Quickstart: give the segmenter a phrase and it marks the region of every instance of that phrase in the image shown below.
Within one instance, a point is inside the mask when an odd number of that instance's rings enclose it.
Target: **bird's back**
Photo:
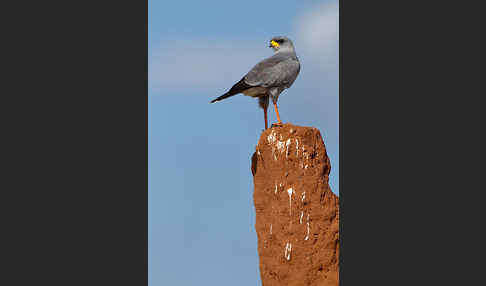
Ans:
[[[261,61],[250,70],[244,78],[246,83],[253,86],[275,87],[284,86],[288,88],[294,82],[300,71],[300,64],[294,52],[286,52],[284,53],[277,53],[270,57]]]

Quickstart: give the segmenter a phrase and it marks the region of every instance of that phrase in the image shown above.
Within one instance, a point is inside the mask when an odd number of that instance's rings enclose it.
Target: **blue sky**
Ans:
[[[330,186],[339,195],[338,30],[338,1],[167,1],[149,0],[149,215],[149,285],[261,285],[259,272],[253,200],[253,182],[250,166],[250,160],[264,125],[263,114],[255,99],[239,95],[214,104],[209,104],[210,100],[224,93],[259,61],[272,54],[267,42],[275,35],[286,35],[292,39],[302,66],[300,74],[292,87],[282,93],[279,99],[279,111],[283,122],[316,127],[321,131],[331,162]],[[269,108],[269,122],[276,122],[273,108]]]

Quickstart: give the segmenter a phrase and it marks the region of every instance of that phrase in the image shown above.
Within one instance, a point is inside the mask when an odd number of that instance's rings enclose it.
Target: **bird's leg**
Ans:
[[[259,101],[259,105],[264,111],[265,129],[265,130],[268,129],[267,111],[268,110],[269,100],[269,96],[265,94],[263,94],[258,97]]]
[[[278,122],[271,125],[274,126],[281,126],[283,125],[280,118],[277,105],[274,101],[274,106]]]
[[[268,129],[267,113],[267,107],[268,107],[267,105],[264,109],[264,114],[265,126],[265,130]]]

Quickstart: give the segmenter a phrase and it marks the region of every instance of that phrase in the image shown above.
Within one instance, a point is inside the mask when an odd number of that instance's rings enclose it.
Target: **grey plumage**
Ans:
[[[291,40],[285,37],[273,37],[270,46],[275,50],[275,55],[263,60],[257,64],[237,83],[226,93],[219,97],[211,101],[211,103],[218,101],[237,94],[242,93],[248,96],[259,98],[259,105],[265,110],[265,123],[266,121],[266,108],[268,107],[269,97],[271,97],[276,109],[279,124],[281,123],[276,105],[278,98],[282,91],[291,86],[297,77],[300,71],[300,64],[295,52],[293,44]]]
[[[276,87],[280,87],[289,88],[295,80],[300,70],[300,64],[294,52],[277,52],[276,54],[262,61],[253,67],[244,78],[246,83],[252,86],[260,86],[269,88]]]

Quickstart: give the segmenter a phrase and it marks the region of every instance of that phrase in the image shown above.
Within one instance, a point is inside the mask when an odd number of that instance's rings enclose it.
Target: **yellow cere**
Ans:
[[[279,43],[275,42],[277,41],[272,40],[271,43],[272,46],[275,47],[279,47]]]

